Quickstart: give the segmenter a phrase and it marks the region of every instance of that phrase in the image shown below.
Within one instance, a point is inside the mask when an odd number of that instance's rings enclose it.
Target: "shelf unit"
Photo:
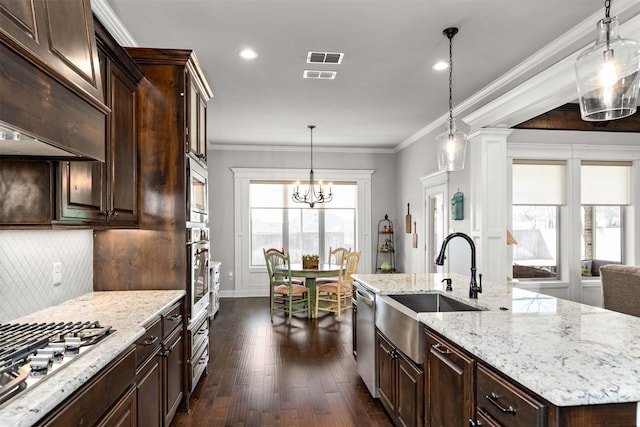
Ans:
[[[390,221],[387,214],[384,218],[378,222],[378,235],[376,249],[376,273],[392,273],[396,272],[395,255],[394,228],[391,219]],[[384,262],[388,262],[390,264],[390,268],[386,269],[380,268]]]

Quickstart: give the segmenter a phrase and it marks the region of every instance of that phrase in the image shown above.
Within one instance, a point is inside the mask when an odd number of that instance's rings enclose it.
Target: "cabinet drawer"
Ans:
[[[208,343],[209,331],[209,327],[208,318],[205,312],[205,315],[198,324],[194,325],[193,329],[190,328],[188,331],[189,335],[189,340],[188,357],[192,358],[193,356],[202,346],[206,340]]]
[[[188,374],[188,387],[192,393],[205,370],[206,370],[209,358],[209,344],[207,343],[199,349],[196,355],[189,361],[188,366],[189,373]]]
[[[484,366],[479,364],[477,372],[477,403],[478,411],[486,412],[505,426],[532,426],[541,427],[545,425],[546,406],[523,390],[503,377],[496,374]]]
[[[168,311],[162,318],[162,325],[163,337],[168,337],[182,322],[182,315],[181,304],[177,304]]]
[[[158,318],[151,326],[147,327],[143,336],[136,341],[136,367],[141,366],[147,359],[150,355],[156,352],[161,342],[161,335],[162,335],[160,318]]]

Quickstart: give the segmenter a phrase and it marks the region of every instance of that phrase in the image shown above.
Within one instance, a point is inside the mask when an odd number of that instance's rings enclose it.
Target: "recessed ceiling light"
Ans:
[[[239,54],[242,58],[247,59],[254,59],[259,55],[253,50],[248,48],[240,51]]]
[[[446,70],[449,66],[449,65],[447,62],[443,61],[439,61],[432,66],[433,70],[438,71]]]

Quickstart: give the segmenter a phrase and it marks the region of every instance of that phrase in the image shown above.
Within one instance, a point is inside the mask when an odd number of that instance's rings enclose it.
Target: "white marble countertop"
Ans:
[[[0,408],[0,426],[31,426],[69,396],[83,384],[136,341],[144,332],[144,326],[184,296],[185,291],[110,291],[89,293],[35,313],[15,319],[8,323],[54,322],[63,321],[98,321],[103,325],[110,325],[116,332],[92,347],[69,363],[37,383]]]
[[[484,310],[476,312],[418,313],[418,320],[451,340],[475,356],[558,407],[631,402],[640,402],[640,318],[532,292],[510,286],[485,282],[477,300],[468,299],[469,277],[453,274],[445,276],[453,278],[453,292],[447,292],[442,281],[443,274],[360,274],[353,277],[378,295],[409,293],[441,293]]]

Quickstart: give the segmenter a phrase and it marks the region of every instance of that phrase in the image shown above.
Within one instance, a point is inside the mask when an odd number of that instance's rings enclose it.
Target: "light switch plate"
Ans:
[[[58,262],[54,263],[53,264],[53,285],[58,287],[61,283],[62,277],[62,263]]]

